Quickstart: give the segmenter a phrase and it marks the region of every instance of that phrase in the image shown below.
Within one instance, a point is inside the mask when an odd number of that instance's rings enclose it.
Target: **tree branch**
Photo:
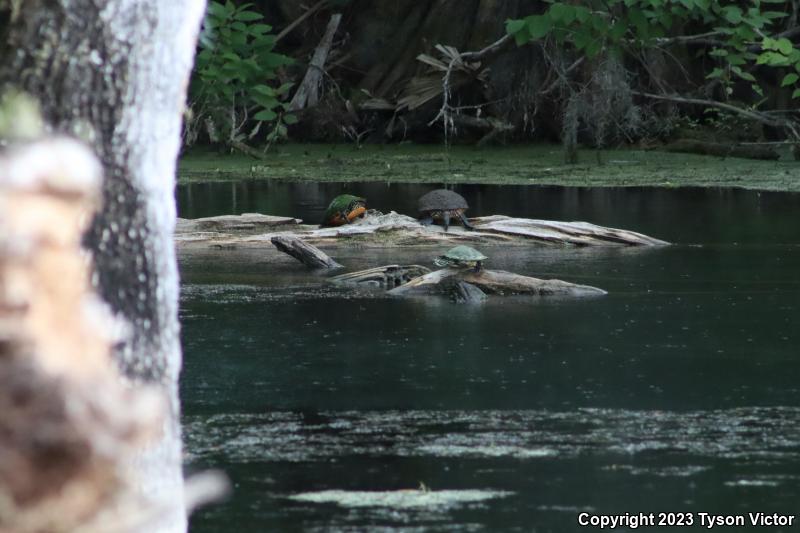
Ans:
[[[633,94],[647,98],[674,102],[692,105],[699,105],[717,108],[732,112],[770,126],[788,129],[793,135],[795,139],[800,139],[797,124],[792,121],[773,118],[763,113],[738,107],[734,105],[712,100],[704,99],[690,98],[673,95],[660,95],[636,91],[632,91]]]

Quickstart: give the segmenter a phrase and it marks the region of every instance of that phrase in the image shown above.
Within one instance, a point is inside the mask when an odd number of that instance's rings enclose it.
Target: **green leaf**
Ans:
[[[542,38],[548,34],[553,27],[551,19],[549,17],[542,15],[534,15],[525,18],[524,20],[527,26],[528,33],[530,34],[531,39],[537,40]]]
[[[564,25],[568,25],[575,19],[576,15],[575,9],[573,6],[561,3],[553,3],[548,11],[550,18],[555,22],[561,21]]]
[[[253,116],[254,120],[263,121],[270,121],[274,120],[277,116],[275,112],[269,109],[265,109],[260,111]]]
[[[621,21],[616,21],[612,27],[609,34],[610,38],[615,42],[620,40],[624,36],[627,31],[627,25]]]
[[[252,86],[251,91],[256,92],[263,95],[273,97],[275,96],[275,90],[269,86],[263,85],[257,85],[253,87]]]
[[[526,25],[526,21],[522,19],[510,19],[506,21],[506,30],[507,34],[514,35],[520,32]]]
[[[272,109],[278,106],[279,102],[276,98],[256,93],[251,93],[250,97],[254,102],[263,107],[267,109]]]
[[[579,22],[583,23],[590,19],[591,13],[590,9],[583,6],[575,6],[575,17]]]
[[[594,29],[598,34],[603,35],[607,33],[609,28],[608,29],[608,24],[607,20],[603,17],[597,16],[592,21],[592,25]]]
[[[795,89],[792,94],[791,98],[793,99],[800,98],[800,89]]]
[[[227,12],[224,6],[218,2],[211,1],[208,6],[208,13],[220,19],[224,20],[227,16]]]
[[[731,70],[738,76],[743,79],[747,81],[756,82],[755,77],[751,74],[747,72],[742,70],[739,66],[732,66]]]
[[[789,15],[788,14],[784,12],[774,11],[766,11],[761,14],[768,19],[772,20],[786,17]]]
[[[778,51],[785,55],[789,55],[793,48],[793,44],[789,39],[785,38],[781,38],[777,40],[776,45]]]
[[[709,73],[706,77],[706,79],[716,79],[720,78],[724,76],[724,72],[722,69],[718,68],[714,68],[711,73]]]
[[[578,50],[581,50],[587,47],[593,40],[592,36],[589,32],[585,31],[576,32],[573,38],[573,43]]]
[[[724,49],[717,48],[713,48],[711,52],[709,52],[709,55],[713,57],[724,57],[728,55],[728,51]]]
[[[249,26],[249,30],[251,34],[262,34],[270,32],[272,30],[272,26],[265,24],[260,23],[258,24],[254,24]]]
[[[291,114],[287,114],[283,116],[283,120],[286,124],[290,125],[294,124],[298,122],[298,120],[295,115]]]
[[[283,84],[274,92],[278,95],[282,95],[289,91],[294,84],[290,82],[288,82]]]
[[[781,83],[781,87],[785,87],[793,84],[797,82],[800,77],[798,74],[792,73],[788,73],[783,79]]]
[[[241,11],[236,13],[234,17],[236,20],[248,22],[249,21],[261,20],[264,17],[260,14],[252,11]]]
[[[746,64],[746,62],[744,58],[743,58],[741,54],[736,53],[734,54],[730,54],[727,58],[728,63],[732,65],[740,66]]]
[[[734,6],[728,6],[723,9],[724,18],[729,22],[733,24],[739,24],[742,20],[742,11],[740,7]]]
[[[527,43],[531,40],[530,34],[526,25],[524,28],[513,34],[517,46],[521,46]]]
[[[600,39],[594,39],[589,42],[586,47],[586,53],[589,58],[595,57],[602,49],[602,43]]]

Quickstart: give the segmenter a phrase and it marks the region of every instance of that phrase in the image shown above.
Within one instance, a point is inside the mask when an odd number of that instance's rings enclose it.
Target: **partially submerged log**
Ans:
[[[473,284],[464,281],[460,281],[455,284],[453,294],[452,292],[452,297],[455,303],[480,303],[484,301],[488,298],[484,292]]]
[[[330,228],[299,224],[296,218],[283,218],[284,224],[266,224],[270,232],[257,235],[247,222],[257,216],[266,219],[281,219],[264,215],[241,215],[241,225],[234,216],[200,219],[180,224],[176,232],[176,241],[184,248],[239,248],[256,248],[269,246],[274,236],[290,236],[299,238],[309,244],[331,247],[345,245],[376,248],[387,247],[469,244],[473,246],[482,245],[613,246],[666,246],[667,242],[632,231],[605,227],[583,222],[566,222],[518,218],[496,215],[469,219],[477,230],[469,231],[460,226],[451,226],[447,233],[440,225],[422,226],[415,218],[391,212],[386,214],[370,214],[348,225]],[[210,231],[209,221],[215,221],[222,218],[227,222],[216,231]]]
[[[342,266],[316,247],[305,242],[297,237],[278,235],[271,238],[272,244],[279,250],[293,257],[311,269],[335,269],[342,268]]]
[[[599,296],[607,294],[604,290],[590,286],[574,284],[559,280],[545,280],[511,273],[504,271],[488,270],[484,269],[479,272],[469,269],[444,268],[412,280],[406,284],[389,291],[388,294],[398,296],[447,295],[452,294],[455,286],[459,283],[465,282],[475,286],[485,293],[497,295],[510,295],[521,294],[539,296],[583,297],[592,296]]]
[[[350,273],[342,274],[329,279],[335,283],[354,284],[371,286],[388,290],[402,285],[416,278],[431,272],[429,268],[419,265],[387,265]]]

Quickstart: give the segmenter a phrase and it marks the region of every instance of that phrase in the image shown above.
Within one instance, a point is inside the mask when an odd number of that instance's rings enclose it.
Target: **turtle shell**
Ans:
[[[456,261],[482,261],[488,259],[488,258],[478,251],[471,247],[463,245],[459,245],[448,250],[442,257]]]
[[[418,199],[418,209],[420,213],[435,211],[448,211],[468,208],[468,204],[462,196],[455,192],[445,189],[438,189],[427,193]]]
[[[323,224],[329,223],[340,213],[348,213],[357,207],[366,205],[366,199],[352,195],[345,194],[335,197],[330,203],[323,216]]]

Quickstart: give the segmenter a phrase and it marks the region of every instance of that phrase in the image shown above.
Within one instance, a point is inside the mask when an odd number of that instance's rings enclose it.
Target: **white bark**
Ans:
[[[176,217],[173,196],[175,165],[179,147],[181,119],[199,24],[205,8],[205,0],[27,0],[9,27],[8,55],[2,59],[0,78],[39,99],[46,122],[55,130],[80,135],[93,145],[104,166],[103,204],[86,239],[95,259],[94,285],[113,310],[130,324],[129,334],[114,354],[124,375],[135,384],[155,385],[168,399],[173,415],[165,422],[161,438],[141,454],[134,468],[141,474],[141,496],[170,505],[170,516],[163,516],[147,531],[179,531],[187,529],[183,506],[178,391],[181,358],[177,312],[179,284],[172,236]]]

